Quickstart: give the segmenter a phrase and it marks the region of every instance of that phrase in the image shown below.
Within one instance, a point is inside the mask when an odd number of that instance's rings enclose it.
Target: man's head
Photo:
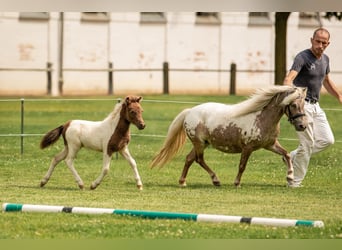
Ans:
[[[311,43],[312,45],[311,50],[316,57],[319,58],[321,57],[325,49],[328,47],[329,43],[330,35],[329,31],[323,28],[319,28],[314,31],[313,36],[311,39]]]

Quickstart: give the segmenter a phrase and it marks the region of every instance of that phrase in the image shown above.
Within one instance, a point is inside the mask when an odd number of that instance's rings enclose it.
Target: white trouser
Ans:
[[[304,110],[308,120],[308,124],[306,129],[302,132],[297,132],[299,140],[299,145],[297,149],[291,152],[291,156],[294,169],[294,181],[292,187],[300,186],[307,172],[308,167],[310,160],[311,155],[319,152],[325,149],[330,145],[334,143],[334,136],[331,129],[327,119],[324,111],[320,107],[319,103],[312,104],[305,102]]]

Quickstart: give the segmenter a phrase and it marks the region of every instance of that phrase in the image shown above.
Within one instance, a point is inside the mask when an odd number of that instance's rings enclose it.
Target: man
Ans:
[[[288,187],[300,187],[303,180],[307,172],[310,159],[312,154],[317,153],[325,149],[330,145],[334,143],[334,137],[326,116],[324,111],[319,106],[320,91],[323,85],[329,94],[335,97],[342,103],[342,96],[338,91],[329,74],[330,70],[329,61],[329,57],[323,52],[329,45],[330,34],[327,29],[319,28],[315,30],[311,39],[311,48],[298,53],[289,72],[284,80],[284,84],[288,85],[293,84],[300,87],[307,87],[307,94],[304,107],[308,122],[308,126],[304,132],[297,132],[299,139],[299,145],[297,149],[291,152],[291,157],[294,169],[294,181],[288,183]]]

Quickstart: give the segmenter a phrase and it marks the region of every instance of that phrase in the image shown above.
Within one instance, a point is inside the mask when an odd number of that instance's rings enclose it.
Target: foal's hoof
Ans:
[[[143,186],[141,185],[137,185],[138,190],[143,190]]]
[[[40,187],[45,187],[43,186],[47,183],[42,181],[40,183]]]
[[[100,185],[95,183],[97,182],[92,182],[91,187],[90,185],[90,190],[93,190],[95,189]]]
[[[85,189],[84,188],[84,184],[80,184],[78,185],[81,190]]]

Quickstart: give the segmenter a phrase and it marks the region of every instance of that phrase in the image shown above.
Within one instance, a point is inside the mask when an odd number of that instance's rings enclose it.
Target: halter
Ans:
[[[285,108],[285,114],[287,109],[288,113],[288,121],[292,124],[294,120],[300,117],[305,116],[305,113],[298,113],[294,115],[292,114],[289,106],[291,105],[287,105]]]

